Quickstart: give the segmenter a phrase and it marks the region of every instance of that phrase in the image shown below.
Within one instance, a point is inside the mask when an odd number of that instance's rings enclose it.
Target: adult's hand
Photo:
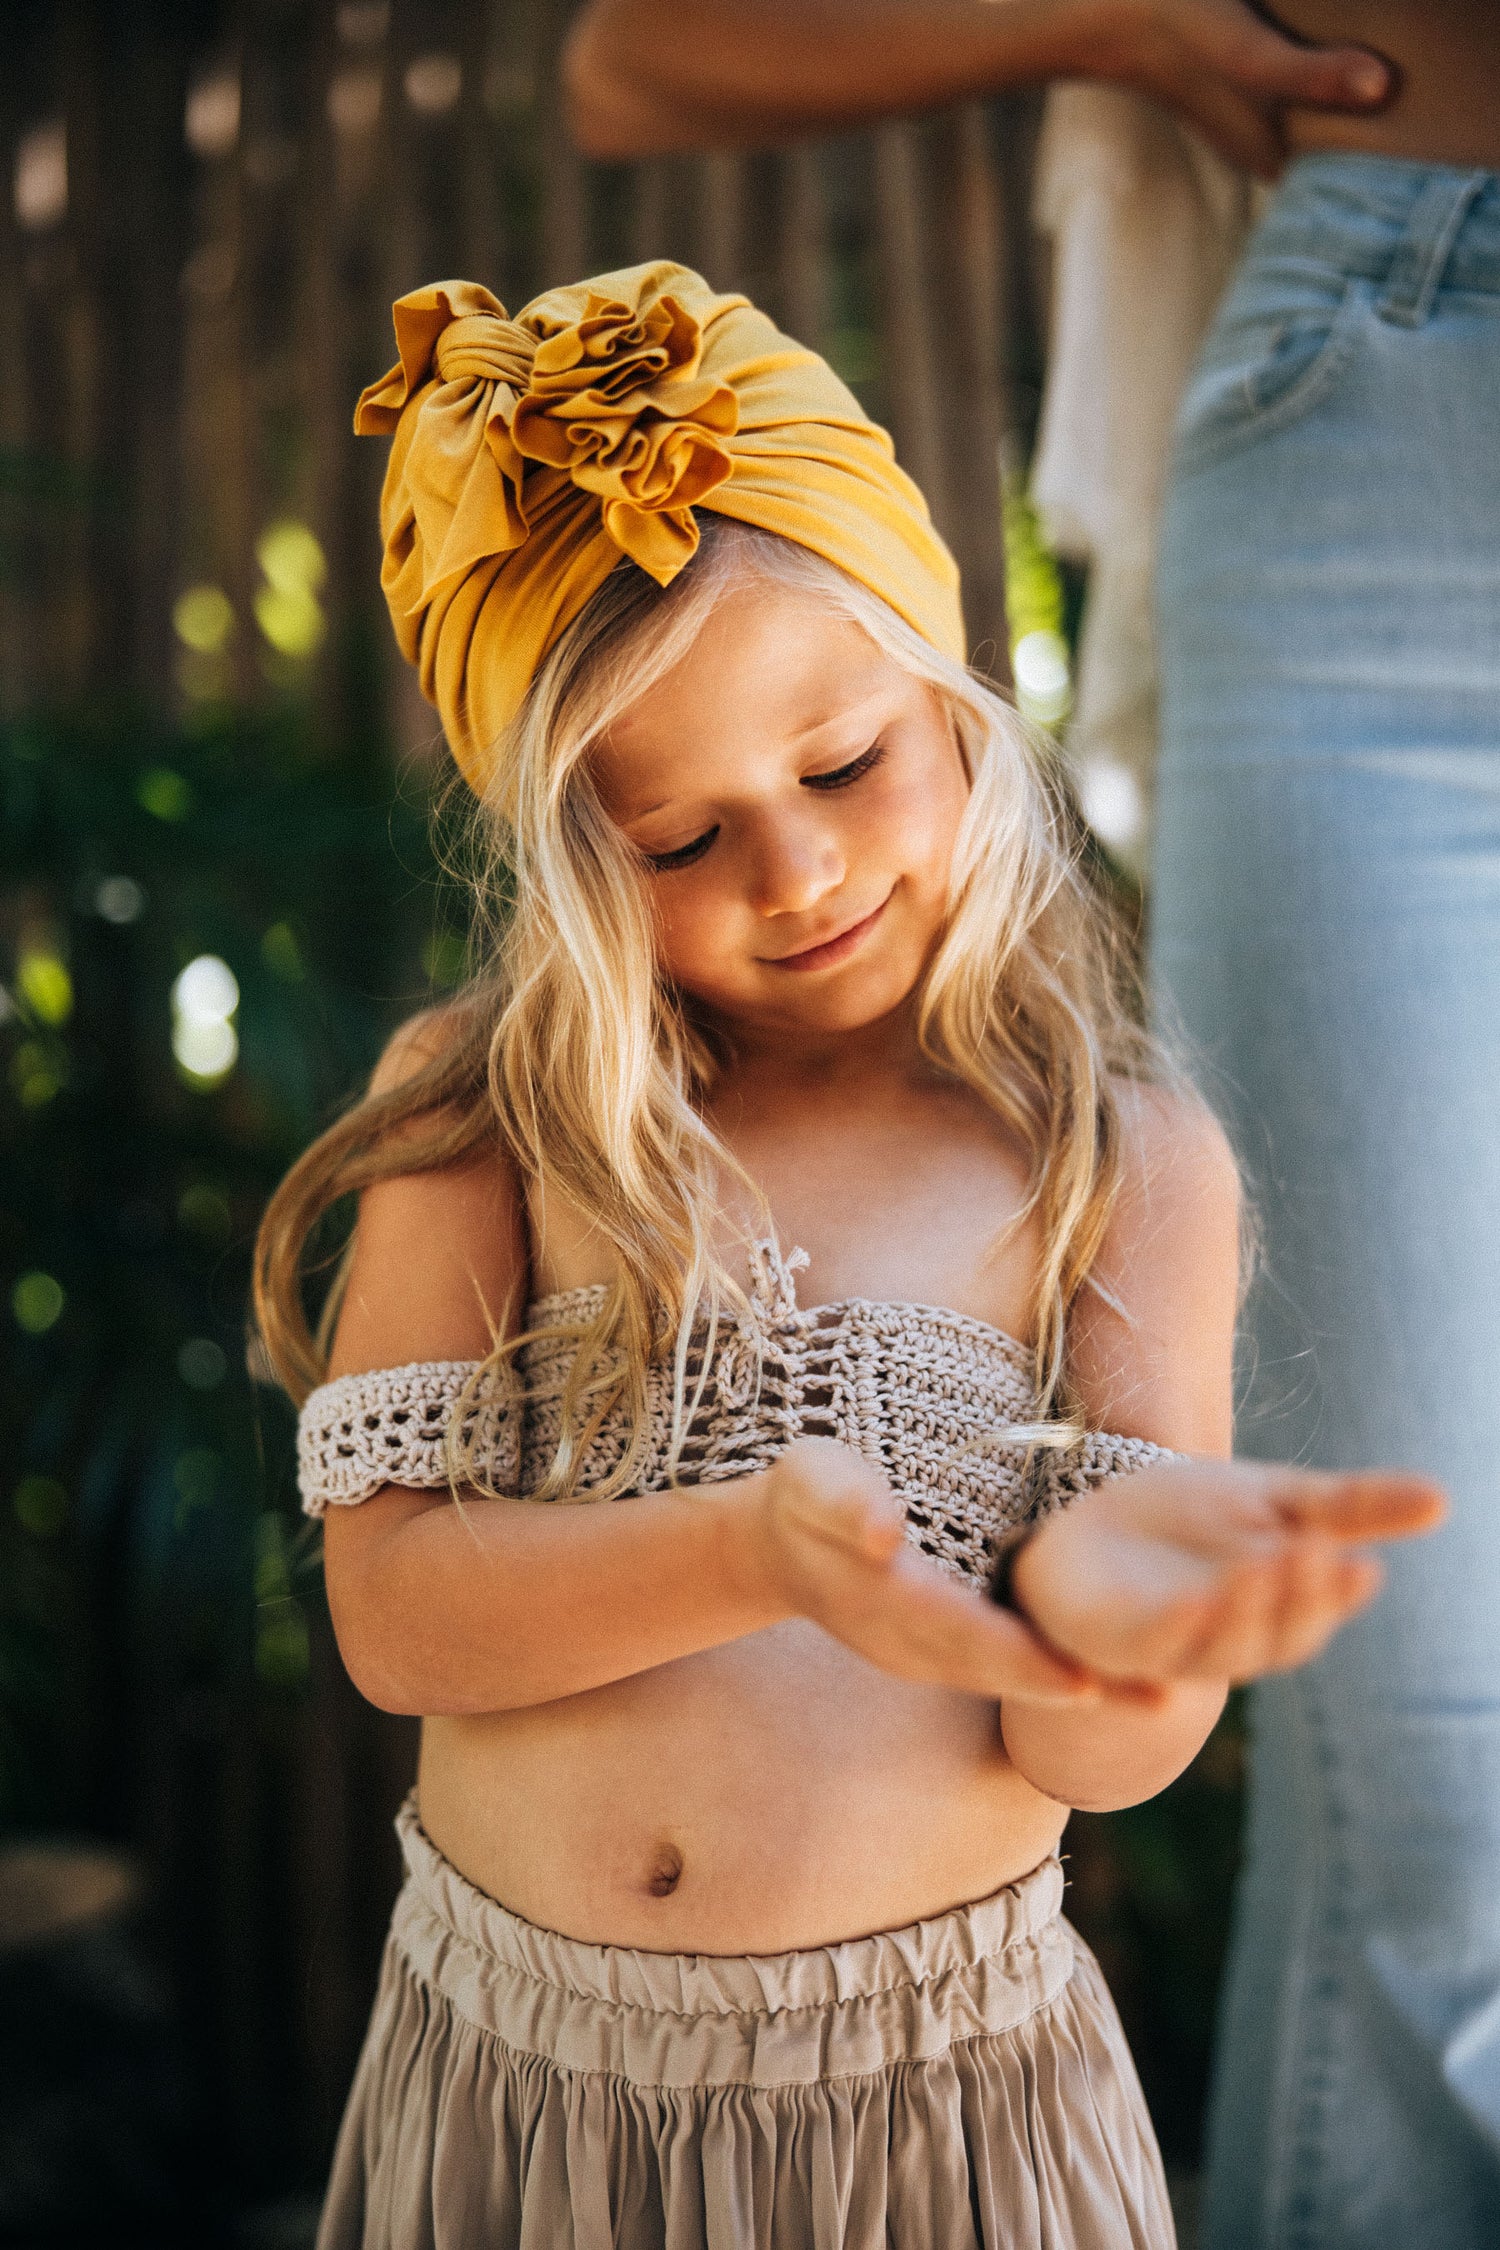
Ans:
[[[1108,21],[1081,42],[1076,75],[1124,85],[1153,97],[1193,124],[1227,160],[1262,177],[1274,177],[1285,157],[1281,118],[1288,108],[1370,111],[1382,107],[1395,93],[1395,75],[1388,63],[1361,47],[1315,47],[1288,37],[1240,0],[1119,0],[1100,12]]]
[[[589,154],[632,158],[677,149],[751,144],[915,110],[1055,77],[1113,82],[1148,94],[1190,121],[1232,162],[1263,175],[1274,174],[1284,157],[1280,117],[1292,106],[1371,112],[1392,97],[1395,74],[1380,58],[1358,47],[1310,47],[1282,33],[1241,0],[589,0],[571,32],[564,60],[572,129]]]

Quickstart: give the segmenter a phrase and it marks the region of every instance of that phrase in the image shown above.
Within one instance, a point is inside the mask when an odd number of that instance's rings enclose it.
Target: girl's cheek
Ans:
[[[695,897],[687,885],[681,885],[674,896],[658,906],[658,950],[666,974],[690,989],[699,989],[721,981],[730,964],[724,913],[711,898]]]
[[[955,787],[951,776],[942,770],[914,775],[893,787],[880,809],[879,827],[894,864],[909,874],[940,882],[945,881],[951,862],[967,794]]]

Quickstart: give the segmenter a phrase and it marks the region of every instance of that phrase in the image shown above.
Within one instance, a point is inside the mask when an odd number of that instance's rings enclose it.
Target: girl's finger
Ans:
[[[948,1684],[989,1697],[1069,1704],[1097,1701],[1102,1689],[1093,1672],[1049,1646],[1023,1619],[943,1579],[935,1583],[914,1556],[904,1570],[902,1557],[888,1580],[889,1620],[922,1676],[943,1678]]]
[[[1337,1536],[1365,1540],[1416,1536],[1436,1528],[1447,1515],[1448,1502],[1441,1488],[1426,1478],[1400,1472],[1370,1472],[1333,1476],[1303,1472],[1290,1472],[1274,1481],[1269,1497],[1280,1521]]]
[[[1268,1654],[1265,1671],[1291,1670],[1317,1656],[1334,1634],[1373,1599],[1383,1580],[1383,1568],[1375,1557],[1344,1554],[1336,1555],[1316,1582],[1303,1588],[1303,1599],[1288,1610],[1276,1648]]]
[[[1243,1562],[1228,1572],[1205,1627],[1186,1653],[1184,1676],[1228,1679],[1238,1682],[1255,1676],[1272,1638],[1283,1600],[1282,1575],[1284,1558]]]
[[[793,1507],[797,1524],[817,1541],[883,1561],[898,1550],[904,1536],[905,1512],[887,1491],[855,1491],[798,1495]]]
[[[1000,1638],[984,1651],[987,1680],[981,1691],[1005,1699],[1069,1705],[1098,1702],[1102,1692],[1101,1683],[1091,1672],[1048,1648],[1019,1618],[991,1607],[993,1619],[1000,1629]]]

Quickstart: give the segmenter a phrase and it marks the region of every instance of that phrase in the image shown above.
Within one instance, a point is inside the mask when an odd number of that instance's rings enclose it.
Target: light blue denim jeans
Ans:
[[[1238,1437],[1243,1453],[1337,1465],[1394,1463],[1434,1473],[1452,1494],[1452,1522],[1433,1539],[1391,1552],[1386,1591],[1316,1664],[1254,1690],[1249,1828],[1211,2111],[1207,2250],[1480,2250],[1500,2244],[1500,175],[1327,154],[1294,164],[1257,231],[1183,403],[1160,582],[1164,709],[1154,895],[1154,975],[1241,1150],[1264,1237],[1261,1275],[1247,1313]]]

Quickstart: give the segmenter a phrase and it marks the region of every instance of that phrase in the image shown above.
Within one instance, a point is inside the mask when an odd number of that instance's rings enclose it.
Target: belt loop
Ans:
[[[1492,175],[1478,170],[1463,176],[1444,171],[1428,179],[1415,199],[1375,309],[1388,322],[1414,328],[1425,322],[1463,220]]]

